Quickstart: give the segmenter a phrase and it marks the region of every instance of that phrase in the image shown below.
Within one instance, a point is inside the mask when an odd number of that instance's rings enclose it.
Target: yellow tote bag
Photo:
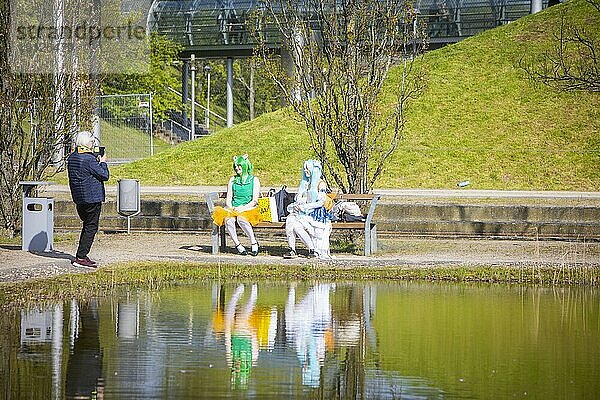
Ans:
[[[272,222],[279,222],[278,217],[276,202],[274,197],[262,197],[258,199],[258,207],[261,217],[263,221]]]

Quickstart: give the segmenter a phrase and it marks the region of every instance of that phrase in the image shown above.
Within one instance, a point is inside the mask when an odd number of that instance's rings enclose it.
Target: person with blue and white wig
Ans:
[[[327,196],[327,185],[322,178],[322,163],[318,160],[308,160],[303,163],[302,177],[294,202],[288,206],[289,215],[286,220],[286,233],[289,247],[289,251],[284,254],[284,258],[294,258],[298,256],[296,250],[296,235],[308,248],[308,258],[330,259],[329,239],[331,231],[331,215],[324,207]]]

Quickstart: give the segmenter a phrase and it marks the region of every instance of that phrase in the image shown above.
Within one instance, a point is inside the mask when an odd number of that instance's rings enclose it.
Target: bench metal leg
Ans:
[[[371,230],[370,240],[371,244],[371,254],[375,253],[378,251],[377,238],[377,233],[376,226],[377,225],[373,224]]]
[[[221,252],[225,252],[226,248],[226,238],[225,231],[225,227],[224,225],[220,227],[221,251]]]
[[[224,252],[226,247],[225,227],[221,226],[213,225],[212,238],[212,254],[219,254],[219,252]]]
[[[377,233],[375,224],[365,224],[364,233],[364,255],[369,256],[377,251]]]
[[[213,225],[212,236],[212,254],[218,254],[219,252],[219,239],[220,227],[216,225]]]
[[[364,255],[368,257],[371,253],[371,236],[369,227],[368,227],[366,223],[364,230]]]

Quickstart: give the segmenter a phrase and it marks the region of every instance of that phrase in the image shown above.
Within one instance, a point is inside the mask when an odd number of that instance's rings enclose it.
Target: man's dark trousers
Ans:
[[[83,224],[76,256],[77,258],[82,259],[86,257],[90,251],[95,235],[98,230],[102,203],[98,202],[99,203],[85,203],[77,204],[76,207],[78,214],[83,223]]]

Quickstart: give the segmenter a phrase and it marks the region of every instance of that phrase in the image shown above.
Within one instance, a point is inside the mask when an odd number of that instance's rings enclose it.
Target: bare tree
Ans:
[[[404,112],[407,101],[419,94],[425,83],[423,71],[414,68],[416,58],[427,44],[423,27],[418,24],[412,3],[398,0],[265,0],[265,7],[254,24],[261,64],[282,91],[296,113],[307,126],[313,150],[324,165],[327,173],[344,192],[365,193],[370,191],[384,167],[385,163],[396,147],[404,125]],[[278,60],[269,49],[273,34],[280,36],[282,57]],[[387,80],[390,67],[399,65],[399,75],[392,80]],[[383,99],[391,94],[393,98]],[[384,90],[385,85],[393,86]]]
[[[22,54],[7,40],[11,33],[11,11],[8,0],[0,0],[0,52],[0,165],[0,230],[12,237],[18,229],[21,214],[20,203],[21,194],[19,182],[29,180],[39,180],[47,176],[50,167],[57,161],[54,154],[60,154],[62,159],[70,147],[72,134],[81,126],[88,127],[92,108],[90,92],[89,77],[75,74],[67,74],[56,67],[60,65],[60,60],[49,66],[41,66],[49,69],[48,73],[28,73],[23,71],[41,70],[35,52],[24,51],[29,57]],[[18,60],[20,70],[14,70],[15,60]]]
[[[255,70],[256,68],[254,60],[251,57],[247,63],[248,74],[248,79],[246,82],[244,71],[244,63],[238,63],[240,73],[236,74],[236,79],[245,87],[248,92],[249,110],[249,120],[253,120],[255,117]]]
[[[591,6],[588,18],[582,20],[568,16],[566,8],[563,8],[560,24],[557,31],[553,33],[553,41],[552,48],[537,58],[523,57],[520,61],[520,65],[531,79],[559,89],[568,91],[581,90],[592,92],[600,92],[600,38],[595,27],[590,30],[594,23],[600,23],[600,0],[584,0]]]

